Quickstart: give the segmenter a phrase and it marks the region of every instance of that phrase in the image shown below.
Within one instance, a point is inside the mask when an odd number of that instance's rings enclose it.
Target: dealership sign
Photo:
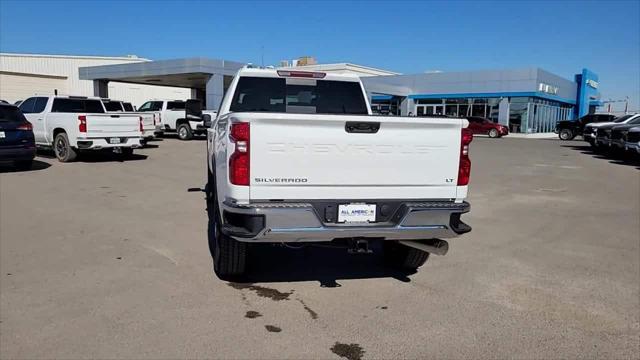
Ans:
[[[548,84],[543,83],[539,83],[538,91],[546,93],[555,95],[558,93],[559,89],[557,86],[553,86]]]
[[[586,84],[592,88],[597,89],[599,84],[597,81],[591,79],[587,79],[586,82]]]

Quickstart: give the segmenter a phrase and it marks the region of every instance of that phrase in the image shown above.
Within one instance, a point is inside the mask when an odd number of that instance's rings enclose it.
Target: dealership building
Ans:
[[[363,79],[366,89],[370,93],[374,110],[384,114],[393,114],[423,116],[443,115],[460,117],[471,116],[484,117],[509,127],[512,132],[533,133],[552,132],[557,121],[567,119],[575,119],[588,113],[593,113],[602,105],[598,91],[598,75],[585,68],[571,80],[559,76],[539,68],[528,69],[457,72],[441,72],[418,74],[369,77]]]
[[[435,72],[407,75],[350,63],[306,65],[291,67],[302,70],[355,74],[361,77],[371,101],[373,112],[381,115],[424,116],[438,116],[443,115],[460,117],[473,116],[484,117],[509,127],[510,131],[524,133],[541,133],[553,131],[558,120],[573,119],[595,111],[602,105],[598,91],[598,75],[585,68],[571,80],[538,68],[503,70],[453,72]],[[108,97],[129,101],[136,105],[153,98],[175,99],[200,98],[208,109],[217,109],[234,75],[245,63],[218,59],[194,58],[153,61],[133,56],[121,57],[103,57],[13,54],[2,53],[0,57],[0,99],[13,101],[37,94],[63,94]]]

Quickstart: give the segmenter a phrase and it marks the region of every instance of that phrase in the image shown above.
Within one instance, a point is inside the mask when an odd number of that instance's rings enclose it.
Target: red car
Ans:
[[[488,119],[480,117],[467,117],[469,124],[468,128],[475,134],[482,134],[487,135],[492,138],[502,137],[509,134],[508,127],[495,123]]]

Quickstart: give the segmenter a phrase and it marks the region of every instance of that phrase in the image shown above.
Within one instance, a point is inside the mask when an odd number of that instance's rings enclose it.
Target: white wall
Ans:
[[[184,100],[192,98],[190,89],[171,87],[137,84],[114,82],[109,82],[108,90],[109,98],[130,102],[137,107],[139,107],[145,102],[151,99],[161,99]]]
[[[15,54],[0,53],[0,72],[33,75],[41,75],[66,78],[66,86],[62,89],[58,89],[60,95],[94,96],[93,80],[79,80],[78,67],[105,65],[140,62],[150,60],[134,57],[106,57],[47,55]],[[129,101],[138,106],[147,100],[153,98],[186,99],[190,98],[191,90],[186,88],[178,88],[148,85],[126,84],[113,82],[109,86],[110,98]],[[14,94],[9,90],[20,86],[16,84],[2,84],[1,88],[6,93],[0,93],[0,98],[13,102],[22,98],[23,94]],[[1,82],[15,81],[15,77],[2,76]],[[42,84],[34,84],[34,92],[42,92]],[[52,95],[53,90],[49,90]]]

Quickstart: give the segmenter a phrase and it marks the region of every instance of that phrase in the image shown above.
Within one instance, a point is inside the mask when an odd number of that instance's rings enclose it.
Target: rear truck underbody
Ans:
[[[209,214],[209,245],[214,261],[215,272],[223,279],[233,280],[244,275],[247,267],[247,255],[251,248],[260,244],[277,244],[285,246],[300,246],[332,243],[324,246],[345,247],[350,254],[369,254],[380,249],[387,263],[404,271],[414,272],[427,261],[430,255],[446,255],[450,244],[444,239],[453,238],[471,231],[471,227],[461,220],[461,215],[471,210],[468,202],[421,200],[359,200],[354,201],[338,200],[316,200],[300,202],[255,202],[243,205],[228,202],[218,203],[213,194],[209,194],[208,208]],[[375,223],[338,223],[338,206],[353,203],[365,202],[376,207]]]

